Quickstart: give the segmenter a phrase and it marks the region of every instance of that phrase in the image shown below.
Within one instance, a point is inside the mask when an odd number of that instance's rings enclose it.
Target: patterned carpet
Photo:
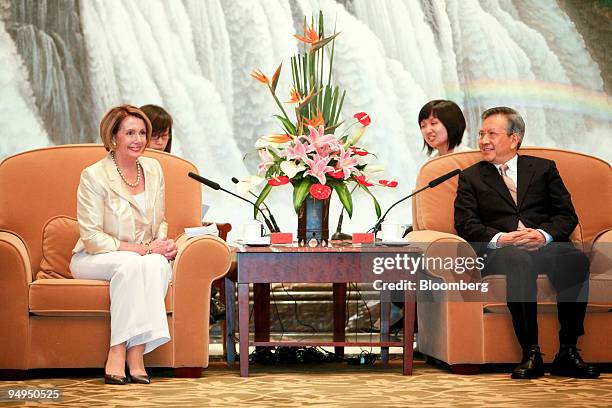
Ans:
[[[518,407],[612,407],[612,374],[606,373],[598,380],[578,380],[548,376],[537,380],[523,381],[510,380],[508,372],[509,367],[494,367],[476,376],[453,375],[442,366],[431,366],[416,360],[413,377],[401,376],[401,360],[393,360],[389,367],[375,366],[359,367],[338,363],[272,366],[252,365],[250,378],[240,378],[237,368],[231,369],[221,362],[212,362],[201,379],[175,379],[169,371],[153,370],[153,383],[149,385],[105,386],[98,371],[55,371],[43,370],[33,373],[35,378],[20,382],[1,382],[0,389],[19,387],[59,387],[64,391],[63,402],[44,406],[115,407],[196,407],[213,406],[288,407],[305,406],[328,407],[377,407],[381,406],[398,407],[424,406],[433,407]],[[0,401],[0,406],[25,406]]]

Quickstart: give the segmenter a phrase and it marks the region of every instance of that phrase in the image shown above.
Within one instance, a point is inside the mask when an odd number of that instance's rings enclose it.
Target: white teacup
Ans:
[[[243,239],[246,241],[252,240],[256,240],[262,237],[262,227],[263,227],[261,222],[256,220],[252,220],[244,223],[243,226]]]
[[[383,241],[394,241],[401,240],[406,228],[406,225],[403,225],[396,222],[390,221],[386,221],[382,223],[381,229]]]

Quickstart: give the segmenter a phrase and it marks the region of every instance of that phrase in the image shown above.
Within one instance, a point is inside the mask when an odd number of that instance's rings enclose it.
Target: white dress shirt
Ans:
[[[518,155],[516,155],[505,163],[508,167],[506,174],[509,178],[510,177],[517,187],[518,189],[518,173],[517,169],[518,159]],[[500,248],[497,243],[498,239],[505,232],[498,232],[492,239],[488,244],[488,248],[493,249]],[[542,233],[546,240],[546,245],[553,241],[552,236],[545,231],[541,229],[536,229]],[[494,164],[499,174],[501,175],[501,168],[502,164]]]

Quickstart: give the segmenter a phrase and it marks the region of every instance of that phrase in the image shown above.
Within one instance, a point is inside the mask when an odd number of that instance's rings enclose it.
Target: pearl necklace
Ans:
[[[133,183],[128,182],[118,165],[116,161],[114,152],[111,152],[111,157],[113,161],[120,176],[124,183],[131,187],[136,187],[139,185],[141,177],[141,166],[138,160],[136,160],[137,170],[137,178],[135,182]]]

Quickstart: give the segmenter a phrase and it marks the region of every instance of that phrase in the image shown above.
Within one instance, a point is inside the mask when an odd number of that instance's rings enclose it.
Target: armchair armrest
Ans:
[[[173,298],[174,354],[174,367],[208,367],[208,341],[211,285],[212,281],[225,275],[231,266],[231,253],[229,247],[220,237],[208,235],[189,238],[182,236],[177,239],[178,252],[173,265],[173,280],[174,294]]]
[[[460,257],[467,258],[476,259],[476,254],[468,242],[456,235],[447,233],[430,230],[411,231],[406,237],[411,243],[420,247],[424,255],[425,259],[430,258],[451,258],[455,259]],[[453,282],[461,279],[465,282],[481,282],[481,277],[480,272],[476,267],[468,268],[464,271],[460,273],[441,267],[440,263],[436,262],[430,262],[425,270],[430,275],[441,279],[447,282]]]
[[[17,235],[7,230],[0,230],[0,331],[5,334],[0,337],[0,349],[7,351],[0,354],[0,369],[27,369],[27,354],[26,349],[29,342],[29,285],[32,281],[32,276],[28,251],[24,241]]]
[[[595,239],[590,254],[590,279],[610,280],[612,283],[612,229],[609,229],[600,233]],[[612,303],[612,293],[610,293],[610,300]]]
[[[224,240],[227,241],[227,235],[232,229],[232,225],[229,223],[215,223],[219,232],[219,237]],[[207,226],[213,224],[213,222],[202,222],[203,226]]]
[[[456,363],[467,364],[479,364],[483,362],[483,313],[481,295],[468,291],[442,291],[439,295],[424,299],[420,295],[417,309],[419,330],[419,350],[424,354],[447,362],[452,365]],[[407,236],[410,243],[420,247],[424,255],[424,259],[433,258],[476,258],[476,254],[471,246],[459,236],[431,230],[411,231]],[[468,283],[481,283],[480,271],[476,268],[468,268],[462,273],[440,267],[434,263],[424,270],[424,277],[449,283],[461,281]]]

